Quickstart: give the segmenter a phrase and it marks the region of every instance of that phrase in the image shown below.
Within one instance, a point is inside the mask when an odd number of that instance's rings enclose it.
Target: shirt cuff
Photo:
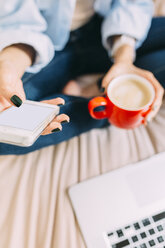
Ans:
[[[15,30],[14,29],[10,30],[0,31],[0,51],[1,51],[6,47],[10,46],[11,45],[20,43],[32,46],[36,52],[36,57],[34,61],[33,65],[28,68],[27,68],[26,72],[35,73],[39,72],[43,67],[44,67],[53,59],[54,55],[54,46],[49,37],[44,34],[38,32],[34,32],[27,30]]]
[[[107,42],[109,37],[115,36],[118,35],[125,35],[133,38],[136,40],[135,47],[136,49],[140,47],[143,42],[146,38],[151,24],[152,8],[148,10],[143,11],[142,12],[143,8],[138,8],[138,5],[135,9],[131,5],[129,9],[128,7],[129,12],[124,12],[122,8],[118,9],[114,12],[107,14],[107,15],[102,24],[102,41],[104,46],[108,51],[110,48],[109,43]],[[144,12],[146,12],[146,16],[145,14]]]
[[[123,35],[127,35],[126,36],[134,38],[136,42],[135,43],[135,49],[136,49],[141,46],[141,45],[146,38],[147,37],[147,33],[143,35],[143,38],[139,37],[136,32],[132,31],[133,32],[123,31],[123,29],[118,29],[117,31],[115,30],[108,31],[107,27],[106,26],[108,25],[104,25],[102,35],[102,42],[104,47],[109,51],[110,51],[111,47],[110,42],[108,42],[108,39],[113,36]]]
[[[116,39],[114,43],[113,41],[113,45],[110,39],[108,41],[110,45],[111,49],[108,52],[109,56],[112,58],[114,58],[118,50],[124,45],[130,45],[128,46],[132,47],[133,51],[133,55],[132,60],[134,62],[136,58],[135,46],[135,42],[136,42],[134,38],[124,35],[121,35],[117,40]]]

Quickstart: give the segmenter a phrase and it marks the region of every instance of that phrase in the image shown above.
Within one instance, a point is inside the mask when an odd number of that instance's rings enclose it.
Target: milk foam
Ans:
[[[109,93],[110,99],[117,105],[127,109],[139,109],[146,105],[150,102],[152,96],[151,93],[150,89],[144,83],[134,79],[127,79],[129,80],[124,79],[124,81],[117,82],[110,90]]]

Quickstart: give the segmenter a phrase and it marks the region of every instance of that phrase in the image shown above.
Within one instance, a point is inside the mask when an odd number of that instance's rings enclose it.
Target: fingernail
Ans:
[[[68,123],[70,122],[66,120],[65,120],[61,122],[61,124]]]
[[[100,91],[102,94],[105,90],[105,88],[103,87],[102,88],[101,86]]]
[[[63,106],[65,104],[57,104],[57,106]]]
[[[97,82],[97,85],[99,89],[100,90],[102,83],[102,79],[104,78],[100,78]]]
[[[53,133],[55,132],[62,131],[58,128],[55,128],[57,129],[53,129],[51,132]]]
[[[10,99],[13,103],[15,106],[20,107],[22,105],[22,101],[17,95],[13,95]]]

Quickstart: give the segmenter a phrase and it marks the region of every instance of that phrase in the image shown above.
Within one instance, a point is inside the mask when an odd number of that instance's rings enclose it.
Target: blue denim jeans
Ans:
[[[30,147],[21,147],[0,143],[0,155],[15,154],[25,154],[42,148],[48,146],[57,144],[95,128],[102,128],[110,125],[106,119],[100,120],[96,120],[91,117],[88,112],[88,99],[82,97],[68,96],[61,93],[63,88],[69,80],[76,78],[76,77],[84,74],[101,73],[106,73],[112,65],[112,63],[101,43],[101,39],[100,28],[102,19],[96,15],[90,22],[78,30],[71,32],[69,40],[65,48],[61,51],[57,51],[53,60],[37,74],[30,74],[26,73],[23,77],[24,88],[27,99],[32,100],[39,101],[47,99],[51,99],[59,96],[65,99],[66,103],[61,108],[60,112],[68,114],[70,117],[70,123],[63,126],[63,131],[45,136],[40,136],[38,140]],[[165,35],[165,18],[153,18],[151,29],[147,38],[142,47],[137,52],[137,57],[135,64],[139,67],[152,71],[164,87],[165,85]]]

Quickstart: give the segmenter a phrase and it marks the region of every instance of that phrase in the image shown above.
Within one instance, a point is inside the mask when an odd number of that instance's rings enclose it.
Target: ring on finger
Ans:
[[[159,106],[157,105],[153,105],[152,108],[153,111],[157,110]]]
[[[153,119],[153,117],[149,116],[146,118],[147,123],[150,123]]]

